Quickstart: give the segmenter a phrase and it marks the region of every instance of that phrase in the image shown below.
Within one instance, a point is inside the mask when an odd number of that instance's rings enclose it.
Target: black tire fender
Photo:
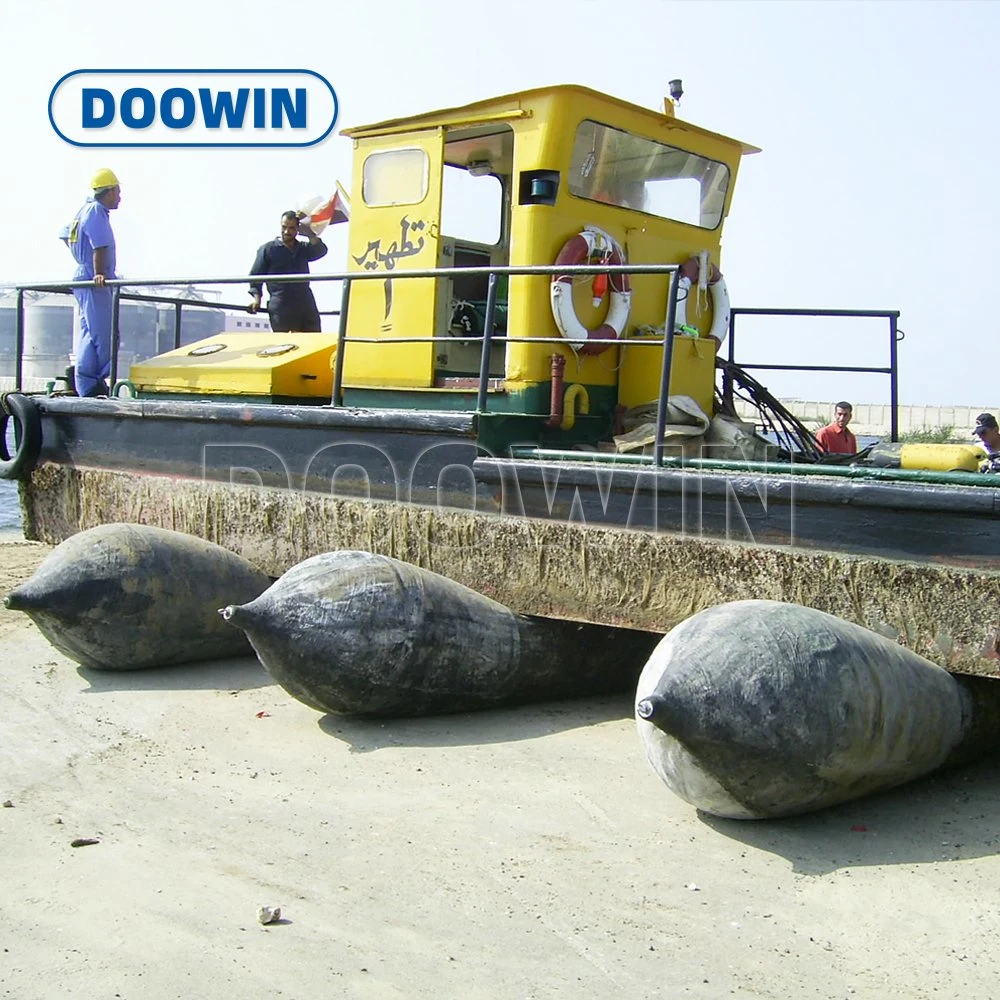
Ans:
[[[35,468],[40,454],[42,439],[42,432],[40,414],[34,401],[21,393],[11,392],[0,396],[0,479],[11,480],[25,477]],[[12,456],[9,451],[6,440],[7,426],[9,420],[14,420],[15,449]]]

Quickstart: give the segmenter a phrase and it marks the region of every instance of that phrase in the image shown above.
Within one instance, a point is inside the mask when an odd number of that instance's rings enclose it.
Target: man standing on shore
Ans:
[[[73,289],[77,304],[77,321],[74,335],[75,373],[76,392],[80,396],[109,395],[107,380],[111,364],[112,292],[105,284],[106,279],[115,279],[116,249],[109,213],[119,207],[121,197],[119,180],[110,169],[103,168],[94,175],[91,182],[92,194],[60,235],[78,264],[72,281],[93,281],[95,286]]]
[[[834,419],[832,423],[821,428],[815,436],[818,445],[826,454],[845,454],[852,455],[857,453],[857,442],[853,433],[847,429],[852,416],[852,405],[845,401],[835,403]]]

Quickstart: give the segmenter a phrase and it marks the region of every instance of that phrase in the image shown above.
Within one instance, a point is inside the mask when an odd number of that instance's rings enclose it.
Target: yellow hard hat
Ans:
[[[113,172],[107,168],[102,168],[95,173],[91,181],[92,190],[96,191],[120,186],[119,180]]]

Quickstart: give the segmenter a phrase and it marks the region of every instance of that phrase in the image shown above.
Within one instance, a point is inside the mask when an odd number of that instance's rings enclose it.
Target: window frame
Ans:
[[[725,202],[728,197],[732,180],[732,171],[728,163],[679,146],[675,146],[633,131],[608,124],[593,118],[582,118],[574,131],[569,163],[566,172],[567,180],[566,189],[571,197],[590,202],[637,213],[648,217],[691,227],[706,232],[718,231],[725,219]],[[726,180],[725,190],[718,213],[718,219],[712,227],[696,222],[692,222],[630,206],[624,203],[595,198],[579,192],[580,186],[576,180],[578,171],[574,169],[574,155],[583,128],[588,125],[593,126],[623,135],[661,149],[696,157],[708,164],[716,165],[723,169]],[[643,183],[650,181],[664,178],[644,178]],[[596,160],[593,168],[600,162]],[[697,181],[696,176],[689,179]]]
[[[426,149],[418,146],[406,146],[389,149],[375,149],[368,153],[363,162],[361,170],[362,190],[362,201],[367,208],[388,208],[421,204],[427,197],[429,190],[430,164],[430,157]],[[415,200],[370,201],[367,195],[368,183],[368,164],[374,160],[388,157],[397,156],[402,153],[421,153],[423,160],[422,192],[419,198]]]

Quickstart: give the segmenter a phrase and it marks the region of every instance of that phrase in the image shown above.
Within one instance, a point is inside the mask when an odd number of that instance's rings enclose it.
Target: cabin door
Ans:
[[[442,197],[443,129],[432,129],[400,135],[357,140],[348,270],[373,276],[352,282],[348,321],[348,338],[376,338],[380,343],[347,343],[344,360],[345,385],[367,386],[430,387],[434,383],[434,343],[392,343],[409,338],[434,335],[439,282],[432,278],[405,278],[406,272],[438,267]]]

